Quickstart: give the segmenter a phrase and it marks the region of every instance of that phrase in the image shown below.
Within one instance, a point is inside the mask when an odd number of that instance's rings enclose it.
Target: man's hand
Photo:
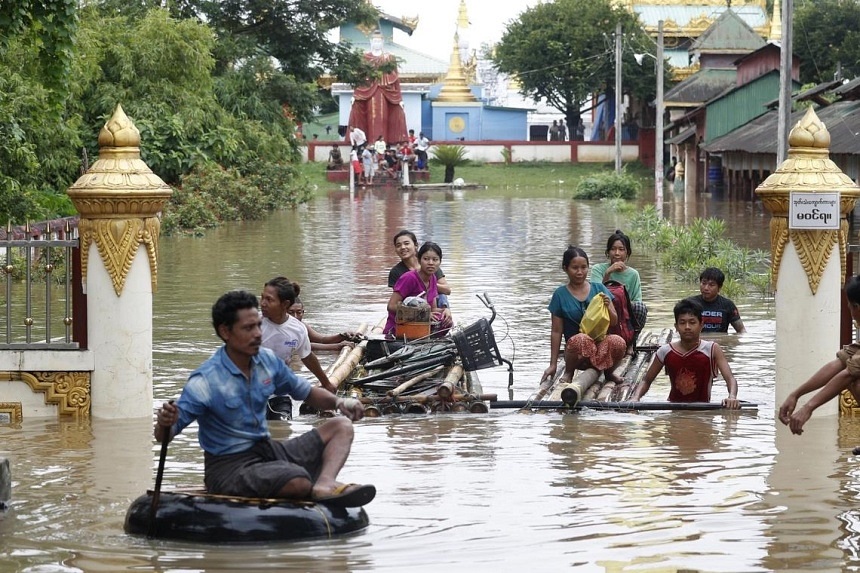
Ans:
[[[803,425],[808,421],[812,414],[812,410],[805,405],[804,405],[790,416],[789,421],[789,426],[792,432],[797,435],[801,435],[803,431]]]
[[[793,395],[789,395],[780,407],[778,415],[780,421],[785,425],[789,425],[791,416],[796,408],[797,400]]]
[[[352,398],[338,398],[336,404],[336,408],[344,415],[348,418],[353,421],[361,420],[364,416],[364,406],[359,400]]]
[[[727,409],[740,409],[740,401],[734,396],[729,396],[722,401],[722,406]]]
[[[167,428],[173,427],[178,418],[178,409],[172,401],[170,402],[165,402],[159,410],[157,414],[157,421],[158,425]]]

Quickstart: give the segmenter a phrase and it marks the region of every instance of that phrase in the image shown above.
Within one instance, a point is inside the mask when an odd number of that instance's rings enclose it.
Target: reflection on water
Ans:
[[[150,438],[150,420],[63,422],[27,419],[20,428],[0,427],[0,452],[13,463],[13,510],[0,518],[0,571],[184,571],[217,570],[340,571],[468,570],[697,571],[850,570],[860,567],[860,517],[854,508],[860,488],[860,470],[849,450],[860,441],[860,421],[813,419],[801,439],[773,425],[774,304],[753,296],[736,300],[749,333],[719,337],[741,386],[740,398],[760,403],[759,412],[523,413],[502,410],[485,415],[389,416],[360,422],[344,479],[376,483],[380,494],[368,508],[372,526],[362,534],[342,539],[256,547],[213,547],[130,538],[121,531],[129,502],[152,486],[158,450]],[[201,239],[165,238],[161,243],[154,329],[155,404],[177,394],[189,372],[219,345],[209,323],[209,310],[216,297],[229,288],[259,289],[271,277],[283,274],[301,283],[307,322],[325,333],[364,323],[376,324],[385,313],[387,269],[396,261],[390,238],[403,227],[442,245],[455,317],[462,325],[489,314],[474,294],[488,292],[500,314],[493,326],[503,354],[515,361],[514,399],[528,399],[549,359],[549,316],[545,308],[553,289],[564,281],[560,256],[567,244],[578,244],[600,262],[607,236],[625,221],[600,203],[571,202],[565,190],[528,192],[410,193],[367,191],[353,197],[341,192],[262,222],[224,226]],[[675,223],[712,215],[726,219],[729,234],[748,248],[768,248],[768,220],[759,206],[669,203],[665,213]],[[697,290],[659,269],[653,256],[634,247],[631,263],[641,272],[651,328],[669,327],[673,302]],[[170,445],[165,488],[202,484],[202,456],[192,427]],[[480,372],[484,390],[508,398],[505,367]],[[307,431],[318,419],[272,423],[278,438]],[[669,392],[666,380],[657,379],[648,397],[661,400]],[[716,382],[714,399],[725,396],[725,384]]]

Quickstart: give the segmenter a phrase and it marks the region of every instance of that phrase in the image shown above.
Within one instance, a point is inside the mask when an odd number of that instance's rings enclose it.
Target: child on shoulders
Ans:
[[[670,379],[671,388],[668,401],[673,402],[710,402],[712,384],[717,371],[721,373],[727,384],[728,396],[722,402],[723,407],[729,409],[739,409],[740,404],[737,398],[738,386],[724,353],[717,342],[701,340],[701,334],[704,326],[701,305],[693,299],[683,299],[674,306],[675,326],[680,338],[677,342],[668,343],[660,347],[642,381],[636,389],[631,399],[638,402],[649,390],[652,382],[665,366]]]

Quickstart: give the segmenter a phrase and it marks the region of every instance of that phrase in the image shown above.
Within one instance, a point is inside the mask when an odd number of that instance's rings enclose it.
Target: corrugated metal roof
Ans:
[[[695,136],[696,130],[695,126],[681,132],[677,135],[666,140],[665,143],[668,144],[678,144],[683,142],[690,138]]]
[[[746,53],[754,51],[765,45],[765,40],[758,34],[732,10],[725,10],[709,28],[693,42],[690,51],[704,53]]]
[[[727,10],[726,6],[689,5],[682,6],[674,5],[638,5],[634,4],[633,9],[645,26],[656,27],[659,20],[671,20],[680,27],[686,27],[694,20],[698,20],[703,17],[715,19]],[[746,24],[753,28],[764,26],[769,22],[768,16],[762,7],[753,5],[732,7],[732,9]]]
[[[709,100],[735,85],[737,73],[735,69],[724,69],[708,68],[697,73],[684,80],[666,92],[664,96],[664,102],[667,106],[676,105],[686,105],[701,104]]]
[[[727,134],[701,147],[709,153],[720,153],[730,151],[763,154],[775,154],[777,150],[778,110],[772,110]],[[816,109],[816,113],[827,128],[831,137],[830,154],[860,154],[860,101],[840,101],[825,107]],[[794,127],[806,112],[806,108],[792,113],[790,124]]]

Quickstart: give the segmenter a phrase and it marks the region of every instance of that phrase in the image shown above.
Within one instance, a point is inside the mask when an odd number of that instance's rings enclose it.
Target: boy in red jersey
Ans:
[[[737,384],[722,349],[716,342],[700,339],[703,326],[701,305],[690,299],[683,299],[674,306],[675,326],[680,338],[677,342],[668,343],[660,347],[643,379],[636,389],[631,399],[637,402],[647,393],[653,381],[660,372],[665,367],[670,379],[671,388],[668,400],[672,402],[709,402],[713,380],[718,370],[726,381],[729,395],[722,402],[723,407],[730,409],[740,409],[740,404],[737,398]]]

